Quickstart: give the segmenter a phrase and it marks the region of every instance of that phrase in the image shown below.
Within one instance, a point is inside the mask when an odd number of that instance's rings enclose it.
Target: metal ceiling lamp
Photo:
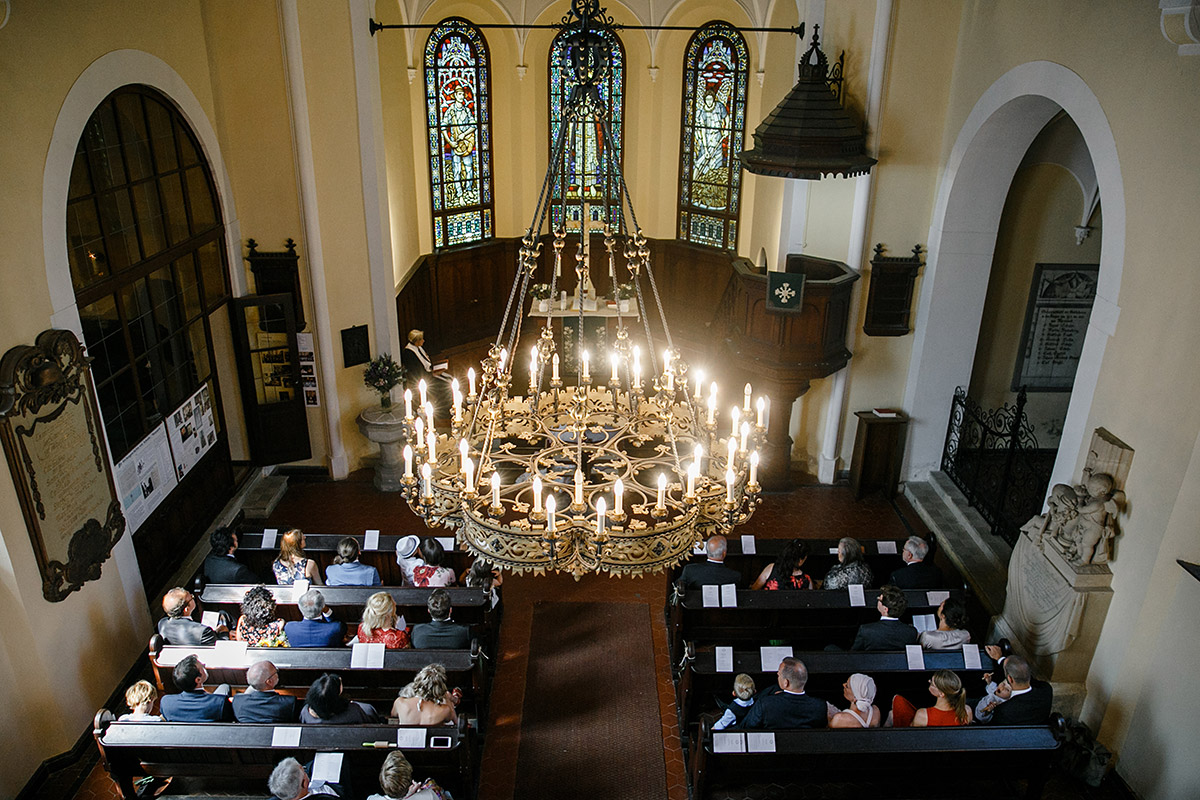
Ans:
[[[756,174],[777,177],[818,180],[824,176],[853,177],[868,174],[878,160],[867,155],[865,134],[842,105],[844,52],[831,69],[819,43],[819,26],[815,25],[811,44],[798,65],[798,82],[753,133],[755,148],[738,155],[746,170]]]

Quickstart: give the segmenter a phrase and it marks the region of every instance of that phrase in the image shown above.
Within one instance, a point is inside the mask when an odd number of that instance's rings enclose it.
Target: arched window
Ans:
[[[737,158],[743,147],[748,70],[748,50],[743,36],[727,22],[708,23],[693,35],[685,52],[682,117],[678,239],[731,251],[736,249],[742,167]]]
[[[440,23],[431,33],[425,48],[425,77],[434,239],[435,249],[479,241],[493,237],[493,208],[490,141],[490,102],[487,46],[479,30],[465,19],[449,18]]]
[[[210,169],[187,122],[166,97],[145,86],[125,86],[110,94],[91,115],[78,144],[69,185],[66,232],[69,262],[82,328],[112,457],[115,464],[170,413],[206,383],[220,410],[210,317],[230,296],[222,214]]]
[[[570,134],[562,155],[562,174],[566,176],[566,190],[563,198],[562,180],[554,187],[551,210],[553,227],[557,229],[563,225],[564,208],[569,227],[578,227],[582,214],[582,201],[588,199],[592,230],[602,229],[609,216],[607,206],[617,204],[620,196],[620,188],[606,164],[611,158],[618,167],[622,164],[625,58],[622,44],[616,35],[607,30],[602,33],[611,45],[612,62],[608,78],[601,86],[600,96],[608,112],[607,122],[611,136],[611,147],[603,140],[599,119]],[[564,107],[574,84],[570,64],[571,55],[567,31],[561,31],[552,42],[549,59],[549,85],[550,157],[554,158],[554,148],[564,121],[563,117]]]

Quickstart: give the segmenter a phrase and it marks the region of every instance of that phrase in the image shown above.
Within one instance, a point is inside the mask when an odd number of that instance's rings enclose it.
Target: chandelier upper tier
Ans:
[[[595,0],[575,0],[564,19],[563,114],[533,218],[520,247],[518,267],[500,328],[479,373],[470,369],[465,386],[452,383],[449,431],[435,429],[435,413],[423,383],[416,397],[406,390],[403,492],[409,504],[429,525],[454,528],[459,542],[479,557],[512,571],[636,574],[666,570],[688,557],[696,543],[747,521],[761,501],[757,446],[765,434],[764,399],[754,400],[749,383],[732,401],[688,365],[673,343],[650,263],[650,249],[639,228],[617,156],[604,88],[613,65],[613,21]],[[614,297],[597,297],[592,271],[592,236],[602,240],[604,270]],[[550,273],[538,294],[551,299],[522,311],[527,294],[542,269]],[[569,298],[560,288],[564,258],[574,246],[574,286]],[[586,349],[585,330],[603,330],[612,347],[593,354]],[[553,232],[552,264],[540,265],[542,231]],[[628,311],[616,298],[619,285],[631,296]],[[522,343],[522,323],[528,318],[531,329]]]

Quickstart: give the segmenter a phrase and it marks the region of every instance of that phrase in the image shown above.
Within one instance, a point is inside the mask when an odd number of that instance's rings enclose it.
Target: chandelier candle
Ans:
[[[423,408],[427,402],[427,386],[425,380],[421,379],[418,384],[418,388],[420,401],[419,406]]]
[[[751,409],[752,387],[750,383],[746,383],[744,390],[744,397],[743,410],[748,413]]]
[[[476,373],[473,367],[468,369],[467,378],[468,376],[468,399],[474,401],[476,397]]]
[[[413,464],[413,451],[410,445],[406,444],[403,451],[404,463],[405,463],[404,474],[404,478],[412,478],[413,476],[412,468]]]
[[[766,426],[764,425],[765,405],[765,399],[762,397],[758,397],[756,404],[757,417],[756,420],[756,427],[762,429]]]
[[[412,409],[412,393],[411,389],[405,389],[404,393],[405,413],[405,420],[411,422],[413,418]]]

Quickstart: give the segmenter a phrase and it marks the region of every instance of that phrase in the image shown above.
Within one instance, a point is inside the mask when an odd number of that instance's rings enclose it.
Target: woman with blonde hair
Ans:
[[[305,540],[303,532],[297,528],[291,528],[280,538],[280,556],[272,562],[272,570],[278,585],[290,585],[299,580],[308,580],[311,585],[324,585],[316,561],[307,557],[304,551]]]
[[[936,699],[933,707],[916,709],[906,698],[898,695],[893,700],[893,726],[898,727],[926,727],[961,726],[969,724],[972,720],[972,710],[966,705],[965,689],[959,676],[951,670],[937,670],[929,681],[929,691]]]
[[[406,627],[397,628],[397,606],[391,595],[386,592],[378,592],[370,596],[364,608],[362,620],[356,633],[359,643],[383,643],[386,649],[406,649],[412,646]]]
[[[451,797],[431,778],[421,782],[414,781],[412,766],[401,751],[393,750],[387,756],[380,771],[379,780],[382,793],[370,795],[366,800],[447,800]]]
[[[461,691],[457,688],[451,693],[447,688],[447,678],[444,666],[440,664],[430,664],[420,670],[413,680],[401,690],[393,705],[391,715],[402,725],[425,725],[456,724],[458,719],[455,708],[461,698]]]

